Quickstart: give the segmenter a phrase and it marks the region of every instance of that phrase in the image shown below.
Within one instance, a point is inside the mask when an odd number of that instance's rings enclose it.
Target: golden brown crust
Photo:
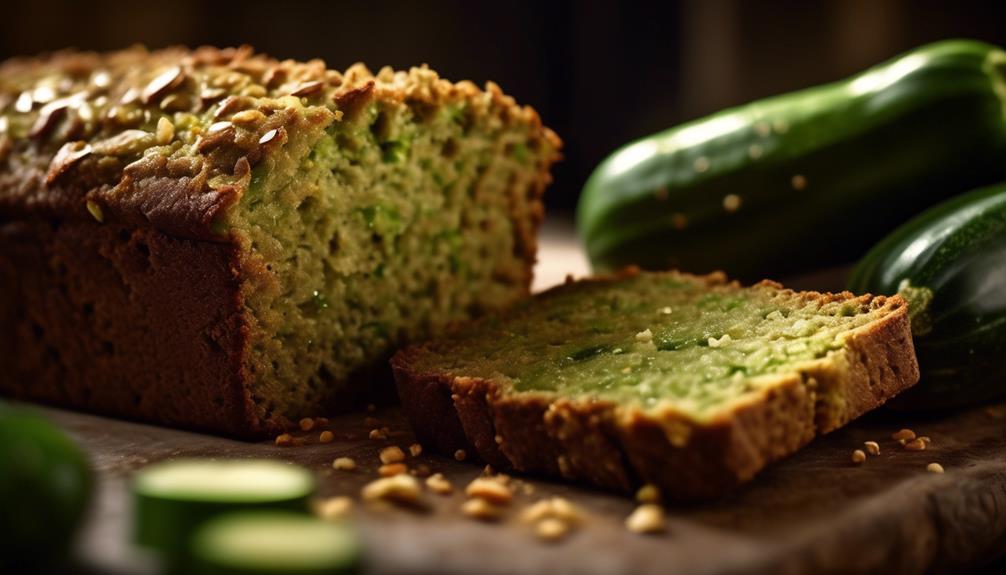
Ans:
[[[175,236],[226,241],[211,225],[248,190],[250,170],[295,137],[310,139],[333,122],[352,121],[361,104],[372,99],[404,102],[415,109],[431,111],[452,103],[464,103],[473,120],[492,118],[504,125],[518,123],[526,127],[529,146],[546,151],[538,165],[539,176],[529,198],[534,228],[542,217],[540,197],[550,180],[549,170],[562,144],[531,107],[522,107],[490,81],[483,92],[470,82],[451,83],[424,66],[397,72],[385,67],[375,75],[360,63],[341,73],[327,68],[323,61],[277,61],[245,47],[224,49],[205,47],[192,51],[174,47],[149,53],[141,47],[105,54],[64,51],[40,58],[13,59],[0,64],[0,219],[57,215],[89,220],[98,205],[106,222],[153,226]],[[519,229],[520,246],[533,257],[533,229]],[[161,130],[161,120],[170,122],[172,128]]]
[[[544,394],[505,395],[493,380],[414,372],[415,359],[424,353],[424,346],[415,346],[398,353],[391,361],[404,409],[419,437],[447,454],[461,448],[478,454],[498,468],[550,475],[624,491],[644,483],[656,483],[668,499],[681,501],[719,496],[751,478],[767,464],[791,454],[819,434],[827,433],[874,408],[917,382],[919,378],[905,302],[899,298],[807,293],[806,297],[829,301],[855,299],[889,311],[885,316],[848,334],[844,354],[806,363],[763,390],[757,398],[734,407],[728,415],[703,423],[673,412],[645,411],[604,400],[576,400]],[[711,284],[726,282],[721,273],[706,277]],[[576,289],[573,283],[555,289]],[[610,281],[616,277],[589,281]]]

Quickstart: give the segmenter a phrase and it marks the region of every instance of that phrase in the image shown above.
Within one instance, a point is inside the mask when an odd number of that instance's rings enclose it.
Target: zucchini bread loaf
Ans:
[[[571,283],[545,292],[503,316],[489,316],[441,340],[408,348],[395,355],[392,361],[401,400],[421,442],[451,454],[459,449],[474,453],[497,468],[547,474],[625,491],[644,482],[658,485],[667,499],[678,500],[715,496],[752,477],[768,463],[792,453],[819,434],[834,430],[916,383],[919,377],[905,302],[900,298],[795,292],[766,281],[745,289],[719,275],[693,276],[674,272],[649,274],[629,270],[620,277]]]
[[[386,68],[375,75],[360,64],[338,73],[321,62],[275,61],[246,48],[148,51],[139,48],[110,54],[70,53],[9,61],[0,66],[0,382],[0,393],[128,417],[243,436],[272,433],[301,418],[348,406],[381,388],[380,376],[394,347],[439,332],[446,324],[506,306],[528,293],[544,190],[561,143],[530,108],[519,106],[491,82],[483,92],[470,82],[449,83],[425,67],[398,73]]]

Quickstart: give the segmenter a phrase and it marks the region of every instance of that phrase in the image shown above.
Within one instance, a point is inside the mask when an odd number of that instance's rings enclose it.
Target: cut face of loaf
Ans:
[[[768,463],[791,453],[820,433],[834,430],[916,383],[919,377],[904,300],[897,298],[794,292],[769,281],[745,289],[719,275],[701,277],[671,272],[658,274],[629,271],[621,277],[575,282],[547,292],[501,316],[485,318],[447,338],[400,351],[392,361],[402,403],[421,441],[448,453],[458,449],[473,451],[497,468],[543,473],[625,491],[643,482],[657,484],[669,500],[714,496],[752,477]]]
[[[0,288],[2,393],[164,423],[242,435],[272,433],[301,418],[347,407],[379,389],[387,357],[399,344],[438,333],[446,324],[506,306],[528,293],[543,195],[560,143],[530,108],[520,107],[491,82],[484,92],[468,82],[449,83],[427,68],[372,74],[360,64],[340,74],[319,62],[275,61],[245,49],[190,52],[173,49],[151,53],[138,49],[104,55],[71,53],[5,62],[0,71]]]

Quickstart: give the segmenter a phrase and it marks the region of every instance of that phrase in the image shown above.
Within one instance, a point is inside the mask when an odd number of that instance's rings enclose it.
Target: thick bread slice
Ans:
[[[451,338],[405,349],[393,357],[392,364],[403,406],[421,442],[448,454],[463,449],[498,468],[549,475],[626,491],[642,483],[655,483],[670,501],[716,496],[749,479],[769,463],[792,453],[819,434],[834,430],[916,383],[919,377],[905,302],[897,297],[793,292],[769,281],[745,289],[717,274],[701,277],[675,273],[650,274],[629,271],[618,277],[569,283],[549,291],[506,316],[485,318],[456,332]],[[517,364],[540,365],[549,350],[529,349],[528,359],[511,349],[555,329],[548,325],[527,325],[552,309],[592,301],[627,288],[632,282],[683,282],[699,302],[703,291],[755,302],[751,309],[776,300],[821,311],[820,322],[832,322],[833,336],[819,332],[806,338],[813,345],[828,343],[815,356],[729,380],[745,390],[718,407],[689,411],[684,400],[658,401],[649,407],[622,392],[591,391],[589,378],[564,385],[581,386],[575,394],[553,389],[515,389],[514,380],[492,369],[532,370]],[[693,358],[720,352],[712,348],[733,342],[722,336],[694,344]],[[586,360],[611,363],[635,352],[615,348]],[[803,339],[796,337],[783,341],[766,339],[765,348],[799,349]],[[654,300],[645,304],[669,314],[664,328],[674,331],[674,310]],[[578,359],[570,356],[555,369],[559,379]],[[759,342],[740,339],[735,343],[755,350],[742,357],[755,356]],[[698,311],[699,321],[718,321],[715,312]],[[595,370],[611,380],[611,370],[599,363]],[[775,316],[769,316],[750,315],[759,326]],[[582,332],[583,317],[578,317],[571,331]],[[665,351],[643,349],[642,356],[657,356]],[[843,322],[858,324],[845,330]],[[645,346],[648,335],[638,333]],[[615,315],[631,318],[632,311]]]

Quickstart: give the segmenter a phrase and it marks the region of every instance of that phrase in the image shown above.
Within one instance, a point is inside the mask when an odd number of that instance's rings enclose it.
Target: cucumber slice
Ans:
[[[354,531],[346,524],[323,521],[308,515],[277,511],[253,511],[226,514],[205,523],[193,535],[191,549],[191,572],[201,575],[306,575],[339,574],[356,572],[361,562],[361,546]]]
[[[72,538],[84,517],[92,491],[93,480],[87,457],[64,433],[44,419],[29,411],[0,402],[0,534],[0,573],[59,572],[57,566],[66,559]]]
[[[138,473],[134,480],[134,540],[139,544],[161,552],[170,564],[183,559],[191,534],[197,526],[211,517],[228,511],[255,509],[277,509],[307,512],[309,499],[315,491],[315,481],[312,473],[302,467],[271,460],[206,460],[193,459],[170,461],[149,466]]]

